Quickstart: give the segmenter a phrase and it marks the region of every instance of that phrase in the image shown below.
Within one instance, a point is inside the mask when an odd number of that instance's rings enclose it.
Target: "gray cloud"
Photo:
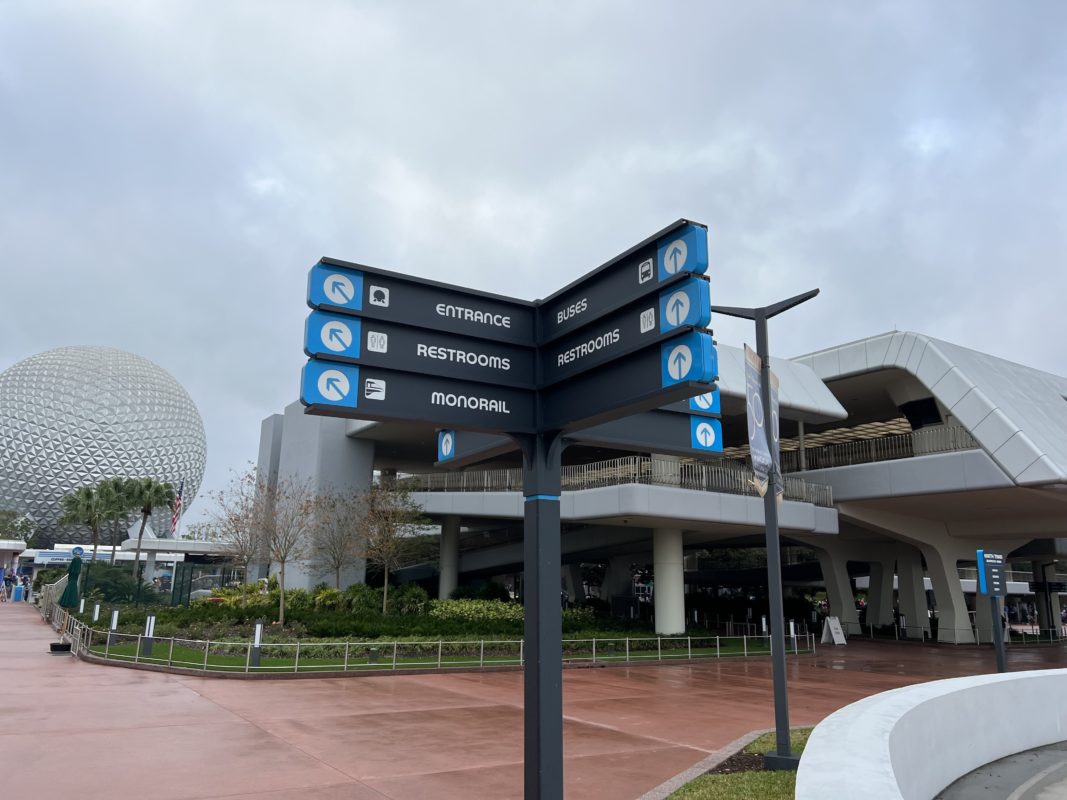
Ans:
[[[819,285],[824,296],[774,325],[773,341],[783,354],[795,354],[891,329],[914,329],[1064,374],[1067,220],[1067,51],[1061,44],[1067,13],[1059,3],[709,4],[703,3],[389,4],[37,2],[5,5],[0,30],[0,368],[53,345],[92,343],[122,347],[156,360],[187,386],[205,417],[209,441],[208,489],[254,457],[260,419],[295,398],[300,365],[305,271],[320,255],[331,255],[522,297],[542,296],[682,215],[711,227],[714,298],[726,304],[760,303]],[[719,320],[718,338],[736,344],[751,336],[740,323]]]

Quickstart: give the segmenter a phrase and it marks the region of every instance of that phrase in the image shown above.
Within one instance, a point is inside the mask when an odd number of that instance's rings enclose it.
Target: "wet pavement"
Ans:
[[[461,673],[249,681],[181,676],[98,665],[47,653],[55,635],[31,606],[0,605],[0,742],[6,763],[4,786],[6,796],[174,800],[230,799],[365,800],[371,798],[522,798],[522,676],[519,672]],[[655,666],[571,669],[564,672],[565,781],[568,800],[634,799],[750,731],[774,726],[769,660],[752,658]],[[985,649],[859,642],[788,660],[791,724],[812,725],[842,706],[876,692],[926,680],[993,671],[993,652]],[[1010,652],[1012,670],[1067,666],[1063,648]]]

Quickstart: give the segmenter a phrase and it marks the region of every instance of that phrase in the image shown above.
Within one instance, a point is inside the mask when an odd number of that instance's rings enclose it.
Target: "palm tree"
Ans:
[[[121,476],[101,481],[96,488],[98,497],[102,502],[103,520],[111,523],[111,540],[112,550],[109,565],[114,566],[117,548],[119,544],[118,537],[118,530],[126,526],[129,512],[137,507],[137,503],[131,499],[129,481]]]
[[[62,512],[59,522],[64,525],[69,524],[83,524],[89,527],[92,535],[93,559],[95,561],[98,545],[100,524],[103,519],[101,499],[93,488],[85,486],[76,489],[61,499],[60,507]]]
[[[141,509],[142,519],[138,534],[135,554],[134,573],[137,583],[137,596],[139,600],[141,584],[141,569],[140,558],[143,534],[149,518],[154,508],[172,506],[176,495],[173,486],[169,483],[159,481],[153,478],[140,478],[127,481],[128,496],[133,507]]]
[[[100,522],[103,520],[101,499],[92,487],[84,486],[76,489],[62,498],[60,503],[61,511],[60,524],[85,524],[91,529],[93,553],[83,579],[83,583],[88,589],[88,581],[90,569],[96,558],[98,547]]]

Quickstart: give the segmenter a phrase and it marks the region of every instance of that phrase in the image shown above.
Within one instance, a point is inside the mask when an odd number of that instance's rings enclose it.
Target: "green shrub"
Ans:
[[[430,602],[429,616],[441,620],[450,620],[470,622],[486,622],[521,623],[523,619],[523,606],[517,603],[491,600],[461,599],[463,600],[436,600]]]
[[[339,610],[346,607],[346,599],[344,595],[340,590],[323,585],[321,585],[321,589],[317,587],[313,595],[312,602],[315,609],[320,610]]]
[[[429,602],[429,597],[425,589],[414,583],[404,583],[394,588],[390,593],[389,607],[391,613],[402,615],[417,615],[425,613]]]
[[[312,595],[305,589],[295,588],[297,589],[286,589],[285,596],[286,611],[300,611],[312,608]]]
[[[61,579],[67,571],[63,568],[51,567],[39,571],[33,580],[32,587],[34,593],[40,592],[44,585],[54,583]]]
[[[579,630],[593,626],[595,622],[595,615],[592,609],[587,607],[577,607],[563,610],[562,615],[562,627],[565,632],[569,632]]]
[[[357,614],[380,614],[382,606],[382,589],[374,588],[362,583],[357,583],[345,589],[343,593],[349,610]]]

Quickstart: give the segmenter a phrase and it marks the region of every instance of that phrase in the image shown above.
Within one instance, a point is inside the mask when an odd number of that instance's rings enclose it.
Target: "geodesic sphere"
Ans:
[[[113,477],[151,477],[174,484],[175,490],[184,479],[183,506],[188,509],[202,481],[206,459],[206,439],[202,420],[189,394],[169,373],[143,357],[108,347],[78,346],[53,349],[25,359],[0,374],[0,509],[29,513],[49,540],[85,541],[88,529],[65,527],[57,537],[60,499],[74,489]],[[157,535],[169,535],[169,509],[153,515],[152,525]]]

